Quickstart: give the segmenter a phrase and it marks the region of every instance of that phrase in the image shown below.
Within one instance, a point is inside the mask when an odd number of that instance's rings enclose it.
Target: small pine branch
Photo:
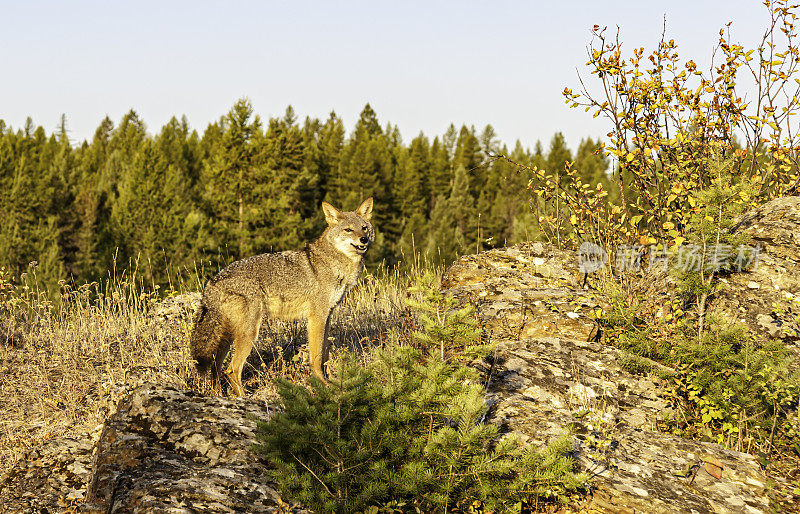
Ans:
[[[481,331],[475,318],[473,306],[469,305],[459,308],[457,300],[441,291],[436,277],[427,270],[409,290],[414,295],[406,301],[408,306],[418,311],[422,330],[414,333],[414,339],[430,351],[438,349],[440,358],[456,356],[462,358],[471,358],[489,353],[491,349],[490,345],[481,344]]]

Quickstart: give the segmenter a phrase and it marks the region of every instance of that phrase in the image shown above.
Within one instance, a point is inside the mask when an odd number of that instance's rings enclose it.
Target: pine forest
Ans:
[[[299,118],[289,106],[282,117],[261,120],[247,98],[237,101],[228,113],[199,133],[177,116],[153,133],[133,109],[116,124],[107,117],[101,121],[91,141],[71,142],[66,117],[52,135],[29,119],[23,128],[13,128],[0,121],[0,196],[6,214],[0,218],[0,265],[12,276],[34,279],[38,287],[56,293],[60,281],[77,284],[101,280],[134,268],[151,285],[165,285],[180,275],[207,277],[234,260],[258,253],[297,249],[318,235],[325,226],[320,204],[323,200],[350,210],[369,195],[375,198],[376,241],[368,255],[368,267],[392,266],[417,256],[443,266],[461,255],[538,237],[536,206],[531,204],[531,174],[494,155],[503,154],[518,163],[549,170],[563,169],[566,161],[572,161],[586,183],[607,182],[608,160],[599,149],[599,142],[586,137],[574,154],[558,132],[545,147],[538,141],[530,149],[518,140],[512,149],[500,142],[491,124],[479,131],[472,127],[450,125],[445,133],[431,138],[421,133],[406,143],[391,122],[383,125],[367,103],[349,135],[344,120],[332,112],[327,119]]]

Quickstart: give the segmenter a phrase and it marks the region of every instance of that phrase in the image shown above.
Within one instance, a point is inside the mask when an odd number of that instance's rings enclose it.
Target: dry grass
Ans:
[[[0,404],[4,407],[0,423],[0,476],[33,446],[49,438],[71,434],[99,433],[99,428],[123,395],[133,387],[149,382],[210,392],[207,380],[198,380],[189,352],[189,339],[193,315],[198,298],[196,278],[190,286],[183,285],[165,295],[156,290],[145,288],[138,277],[124,275],[101,286],[95,283],[76,288],[64,287],[57,305],[47,300],[40,292],[15,285],[7,273],[0,269]],[[357,287],[335,311],[331,326],[334,354],[344,348],[363,351],[383,342],[390,330],[402,328],[407,318],[404,302],[409,275],[400,271],[365,273]],[[271,323],[262,329],[262,336],[245,369],[245,385],[254,396],[268,398],[274,395],[273,378],[279,375],[303,382],[308,376],[307,356],[297,351],[306,349],[304,325]]]

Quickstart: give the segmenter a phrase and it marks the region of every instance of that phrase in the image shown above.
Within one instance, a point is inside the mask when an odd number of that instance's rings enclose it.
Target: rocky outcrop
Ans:
[[[767,512],[766,477],[753,456],[726,450],[718,445],[685,440],[656,430],[656,421],[672,412],[653,377],[630,373],[621,364],[625,357],[614,348],[600,343],[593,314],[607,304],[579,269],[576,255],[535,242],[461,258],[444,274],[443,287],[463,302],[473,304],[497,348],[491,359],[481,364],[487,383],[488,419],[536,444],[547,442],[569,425],[575,430],[575,455],[581,467],[593,475],[593,489],[588,500],[567,510],[586,512]],[[0,512],[62,512],[76,506],[88,512],[302,512],[301,506],[287,506],[264,477],[269,464],[251,450],[255,440],[255,418],[268,419],[274,411],[262,400],[208,397],[171,388],[143,385],[125,397],[103,428],[95,445],[86,437],[54,439],[35,449],[0,481]],[[711,308],[745,323],[762,336],[782,339],[796,346],[800,291],[800,198],[782,198],[746,215],[737,228],[762,246],[757,267],[751,272],[726,276]],[[188,297],[166,302],[156,311],[158,323],[182,322],[198,298]],[[650,298],[656,305],[663,299],[654,291]]]
[[[538,243],[532,243],[463,257],[454,263],[447,271],[442,280],[442,287],[463,301],[474,304],[482,316],[493,321],[488,328],[492,340],[548,336],[557,333],[573,339],[592,340],[598,336],[598,327],[587,315],[600,305],[594,291],[580,287],[585,276],[579,270],[575,254]]]
[[[766,478],[752,455],[730,451],[717,445],[686,440],[656,431],[654,422],[669,411],[668,402],[661,398],[653,379],[630,374],[619,365],[622,356],[615,348],[595,342],[596,327],[588,313],[603,301],[581,287],[584,275],[578,271],[577,256],[538,243],[528,244],[462,258],[444,275],[444,286],[457,297],[476,306],[483,323],[497,345],[492,364],[486,368],[489,400],[492,405],[491,420],[540,444],[549,441],[570,425],[576,430],[576,455],[582,468],[594,475],[592,496],[584,511],[665,513],[684,512],[767,512]]]
[[[264,478],[267,464],[253,449],[255,443],[256,419],[268,419],[274,411],[258,400],[209,397],[175,389],[144,386],[137,389],[120,403],[117,411],[106,424],[100,437],[89,483],[85,512],[303,512],[300,508],[288,506]]]
[[[776,199],[744,215],[735,228],[736,232],[746,234],[750,239],[749,246],[760,248],[753,269],[744,273],[736,273],[720,279],[720,286],[712,310],[748,325],[751,330],[763,338],[781,339],[800,356],[800,350],[797,345],[800,341],[800,197],[794,196]]]
[[[0,513],[28,513],[35,512],[48,513],[63,512],[74,506],[81,505],[85,498],[86,484],[90,475],[94,444],[91,435],[83,433],[75,436],[54,438],[33,449],[8,473],[0,481]]]

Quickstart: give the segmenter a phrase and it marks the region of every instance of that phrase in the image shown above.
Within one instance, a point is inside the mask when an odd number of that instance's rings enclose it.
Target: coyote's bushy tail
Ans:
[[[192,357],[197,363],[198,372],[202,375],[207,373],[215,364],[217,354],[220,348],[221,340],[223,336],[221,323],[217,316],[205,305],[201,304],[197,311],[191,336],[191,353]]]

